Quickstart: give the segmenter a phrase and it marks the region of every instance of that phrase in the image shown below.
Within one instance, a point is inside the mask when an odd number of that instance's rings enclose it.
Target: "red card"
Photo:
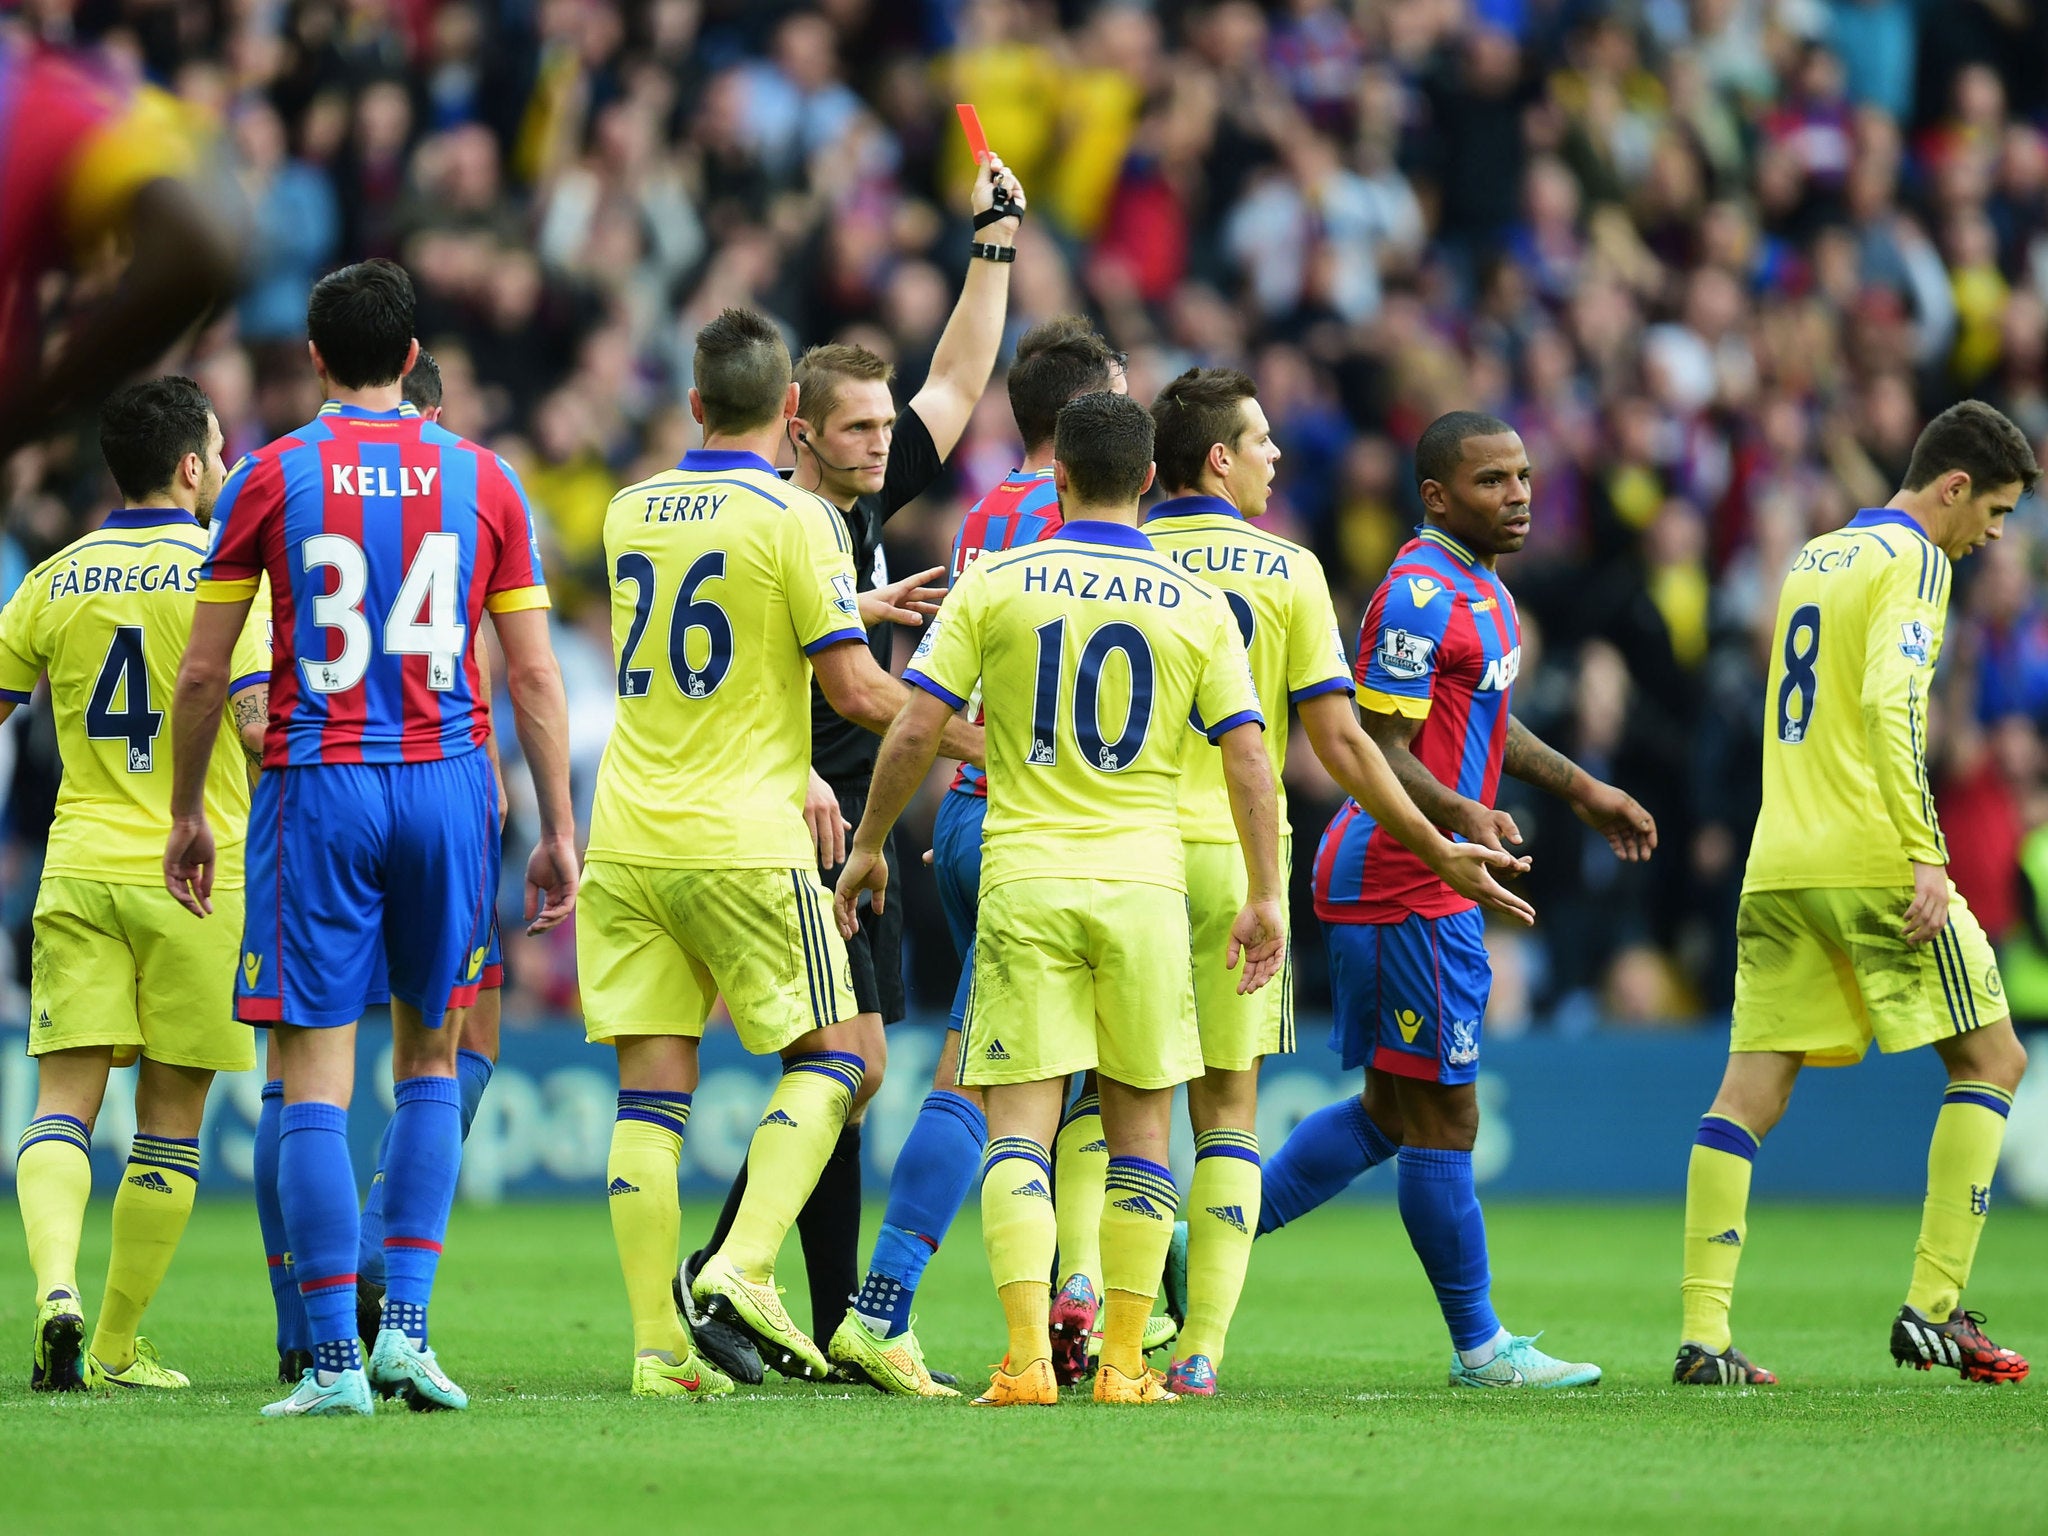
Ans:
[[[977,161],[991,153],[975,107],[971,104],[961,103],[955,106],[971,152]]]

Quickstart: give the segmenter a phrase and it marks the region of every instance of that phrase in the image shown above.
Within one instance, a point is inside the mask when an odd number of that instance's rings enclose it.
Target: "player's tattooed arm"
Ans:
[[[231,697],[230,704],[235,725],[243,751],[253,773],[261,770],[268,717],[267,685],[256,685],[242,690]]]
[[[1543,742],[1511,715],[1503,760],[1504,772],[1567,800],[1582,823],[1604,835],[1618,857],[1627,863],[1647,860],[1657,845],[1655,821],[1638,802],[1618,788],[1593,778],[1568,758]]]
[[[1410,746],[1422,723],[1420,719],[1368,710],[1360,711],[1365,731],[1379,747],[1391,771],[1417,807],[1436,826],[1493,849],[1505,851],[1505,844],[1520,844],[1523,839],[1511,815],[1487,807],[1443,784],[1414,754]]]

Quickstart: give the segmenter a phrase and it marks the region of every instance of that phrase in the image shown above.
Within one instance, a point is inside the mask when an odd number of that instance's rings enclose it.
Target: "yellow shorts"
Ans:
[[[977,916],[975,961],[960,1054],[960,1082],[973,1086],[1043,1081],[1094,1068],[1117,1082],[1141,1089],[1166,1088],[1202,1075],[1202,1053],[1195,1023],[1188,906],[1184,893],[1164,886],[1093,879],[1023,878],[983,890]]]
[[[851,1017],[857,1012],[846,951],[815,870],[669,868],[594,861],[586,866],[578,897],[577,954],[587,1038],[592,1041],[643,1035],[700,1036],[718,997],[723,996],[742,1044],[753,1054],[775,1054],[805,1034]]]
[[[1194,956],[1193,979],[1197,1021],[1205,1067],[1238,1072],[1255,1068],[1262,1056],[1292,1052],[1296,1047],[1290,935],[1281,973],[1257,992],[1242,996],[1236,991],[1243,969],[1231,970],[1226,965],[1231,928],[1245,901],[1249,887],[1242,852],[1236,843],[1183,843]],[[1291,874],[1291,835],[1281,839],[1282,875]]]
[[[1906,1050],[2000,1021],[2009,1013],[1995,956],[1973,913],[1951,883],[1948,926],[1933,942],[1913,949],[1900,935],[1912,888],[1880,889],[1815,888],[1744,893],[1737,916],[1738,958],[1731,1050],[1803,1052],[1809,1065],[1853,1065],[1874,1040],[1885,1054]]]
[[[221,1071],[245,1071],[255,1065],[254,1032],[233,1015],[233,991],[244,917],[243,891],[215,889],[213,915],[197,919],[160,886],[114,884],[67,876],[45,876],[34,909],[29,1055],[82,1047],[114,1047],[117,1065],[143,1055],[164,1064]]]

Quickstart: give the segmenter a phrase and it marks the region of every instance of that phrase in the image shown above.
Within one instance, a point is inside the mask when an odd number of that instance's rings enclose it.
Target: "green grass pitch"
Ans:
[[[1179,1532],[1752,1530],[1966,1532],[2043,1529],[2048,1513],[2048,1409],[2041,1382],[1997,1389],[1893,1369],[1884,1346],[1910,1258],[1917,1213],[1905,1207],[1762,1207],[1755,1213],[1738,1305],[1739,1340],[1788,1384],[1750,1393],[1675,1389],[1667,1383],[1676,1309],[1678,1211],[1665,1206],[1503,1205],[1490,1213],[1497,1300],[1510,1327],[1550,1329],[1544,1344],[1607,1367],[1603,1386],[1557,1395],[1455,1392],[1444,1384],[1449,1347],[1422,1276],[1389,1207],[1335,1207],[1258,1246],[1218,1400],[1144,1412],[1099,1410],[1078,1395],[1055,1410],[988,1411],[778,1382],[706,1405],[634,1401],[624,1391],[629,1338],[604,1206],[586,1204],[458,1210],[435,1308],[435,1345],[475,1405],[467,1415],[415,1416],[390,1407],[373,1421],[264,1423],[254,1410],[272,1395],[271,1314],[252,1209],[203,1202],[146,1329],[196,1386],[178,1397],[40,1398],[26,1391],[30,1283],[18,1240],[0,1255],[0,1528],[8,1532],[549,1531],[1170,1531]],[[971,1380],[1002,1353],[1002,1330],[970,1210],[933,1267],[921,1296],[920,1334],[934,1363]],[[1990,1223],[1971,1294],[2001,1341],[2048,1356],[2040,1277],[2048,1271],[2048,1215],[2001,1209]],[[104,1274],[106,1207],[95,1202],[82,1267],[90,1299]],[[808,1317],[794,1242],[790,1247],[791,1311]],[[689,1209],[685,1234],[703,1231],[711,1213]]]

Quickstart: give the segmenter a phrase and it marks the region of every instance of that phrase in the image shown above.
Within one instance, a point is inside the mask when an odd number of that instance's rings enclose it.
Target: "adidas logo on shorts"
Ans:
[[[781,1109],[775,1109],[761,1120],[758,1128],[765,1128],[771,1126],[795,1128],[799,1125],[787,1112]]]
[[[1743,1243],[1737,1230],[1731,1228],[1707,1239],[1709,1243],[1728,1246],[1740,1247]]]
[[[51,1027],[52,1022],[47,1010],[41,1010],[35,1022],[36,1027],[46,1029]]]
[[[1005,1049],[999,1040],[993,1040],[984,1051],[985,1060],[996,1061],[1006,1061],[1010,1059],[1009,1053]]]
[[[171,1186],[161,1173],[153,1169],[128,1178],[127,1183],[150,1192],[167,1194],[172,1192]]]
[[[1012,1190],[1013,1195],[1034,1197],[1050,1200],[1051,1196],[1043,1181],[1038,1178],[1034,1178],[1025,1185]]]
[[[1241,1207],[1236,1205],[1210,1207],[1206,1208],[1207,1213],[1242,1234],[1247,1234],[1248,1230]]]
[[[1141,1194],[1112,1202],[1115,1208],[1157,1220],[1164,1219],[1160,1210],[1154,1203]]]
[[[622,1177],[613,1177],[607,1189],[608,1197],[613,1197],[640,1192],[639,1187],[632,1184]]]

